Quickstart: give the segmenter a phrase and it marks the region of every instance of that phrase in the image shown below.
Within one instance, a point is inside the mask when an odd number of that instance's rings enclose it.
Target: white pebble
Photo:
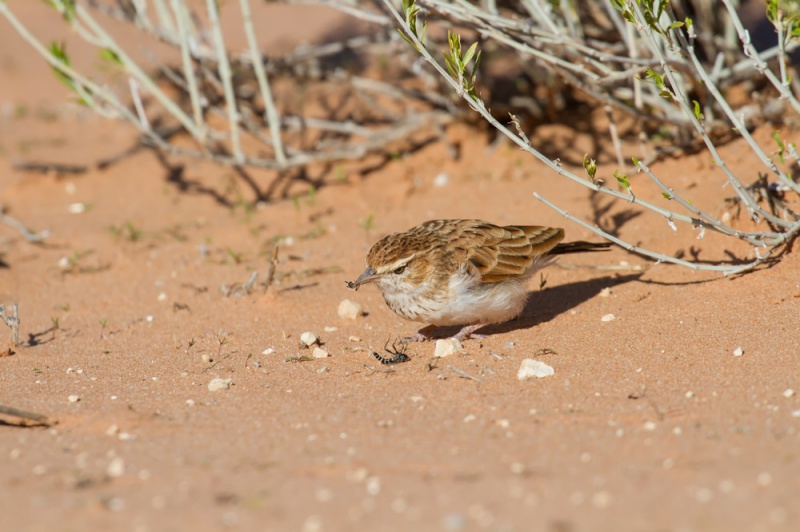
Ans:
[[[334,332],[338,330],[338,327],[332,326],[325,326],[324,329],[325,332]]]
[[[733,352],[733,356],[737,357],[741,357],[744,353],[743,348],[741,347],[737,347]]]
[[[791,412],[791,416],[796,418],[800,418],[800,409],[799,409]]]
[[[343,299],[340,303],[338,307],[338,313],[339,317],[346,319],[350,319],[354,320],[363,314],[363,311],[361,305],[353,301],[348,299]]]
[[[773,479],[771,474],[767,472],[761,472],[757,477],[757,483],[762,487],[767,487],[772,483]]]
[[[301,343],[307,347],[309,347],[319,342],[319,337],[314,333],[309,331],[305,331],[300,335],[300,339]]]
[[[115,436],[119,433],[119,429],[118,425],[114,424],[112,424],[105,430],[105,434],[108,436]]]
[[[533,377],[542,378],[553,375],[555,373],[554,368],[540,361],[528,358],[523,360],[518,371],[517,376],[519,380],[524,380]]]
[[[164,301],[168,298],[167,297],[166,293],[162,292],[158,294],[157,299],[159,301]]]
[[[361,338],[357,336],[349,336],[349,341],[352,342],[356,343],[361,341]]]
[[[72,203],[68,205],[68,212],[72,214],[80,214],[86,212],[87,208],[85,203],[78,202],[76,203]]]
[[[106,470],[107,475],[112,478],[117,478],[123,476],[125,472],[125,462],[121,457],[117,456],[111,460]]]
[[[70,395],[68,396],[68,400],[70,403],[74,403],[79,401],[80,399],[78,395]]]
[[[448,339],[440,339],[436,341],[434,355],[436,357],[445,357],[461,351],[462,349],[462,344],[457,338],[450,338]]]
[[[604,315],[601,317],[601,321],[604,322],[609,322],[615,320],[616,317],[615,316],[613,313],[609,313],[609,314]]]
[[[786,398],[790,398],[794,396],[796,391],[790,388],[783,392],[783,396]]]
[[[446,185],[447,185],[450,179],[449,175],[446,173],[440,173],[434,178],[433,183],[433,185],[437,187],[442,187]]]
[[[643,426],[643,429],[647,431],[654,431],[656,428],[656,423],[652,421],[646,421]]]
[[[608,492],[604,491],[599,491],[594,494],[591,499],[592,504],[597,508],[602,509],[608,507],[611,502],[611,496]]]
[[[371,476],[366,479],[366,489],[369,495],[375,496],[380,493],[381,485],[380,478],[376,476]]]
[[[262,350],[262,355],[269,355],[275,352],[275,350],[273,347],[269,347],[271,348],[268,348],[263,351]]]
[[[315,358],[325,358],[329,356],[329,352],[324,349],[320,347],[315,347],[312,353],[312,357]]]
[[[209,382],[208,386],[208,390],[213,392],[223,390],[229,389],[231,384],[232,380],[231,378],[223,379],[220,377],[215,377]]]
[[[610,287],[605,287],[599,292],[599,296],[602,297],[608,297],[610,296],[612,292]]]

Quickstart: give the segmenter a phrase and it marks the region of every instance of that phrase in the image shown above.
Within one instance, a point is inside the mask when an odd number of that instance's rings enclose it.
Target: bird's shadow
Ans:
[[[504,323],[488,325],[477,330],[476,334],[488,336],[524,329],[528,329],[539,324],[544,323],[590,299],[598,294],[603,288],[616,286],[640,279],[642,272],[633,274],[598,278],[555,286],[546,290],[529,292],[529,297],[521,315],[517,318]],[[459,327],[442,327],[436,330],[435,338],[446,338],[458,332]]]

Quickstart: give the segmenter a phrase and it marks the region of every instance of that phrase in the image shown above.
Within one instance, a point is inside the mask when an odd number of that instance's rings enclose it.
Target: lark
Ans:
[[[607,250],[611,243],[594,243],[579,241],[561,244],[565,231],[561,228],[538,226],[499,226],[482,220],[452,219],[429,221],[403,232],[390,234],[373,245],[366,256],[367,267],[355,281],[347,282],[348,287],[355,290],[367,283],[377,284],[388,307],[405,319],[429,324],[413,336],[400,340],[405,343],[430,339],[436,328],[444,326],[463,326],[454,337],[460,341],[479,336],[474,332],[482,326],[508,321],[520,315],[528,298],[526,281],[539,270],[553,263],[558,255],[578,252]]]

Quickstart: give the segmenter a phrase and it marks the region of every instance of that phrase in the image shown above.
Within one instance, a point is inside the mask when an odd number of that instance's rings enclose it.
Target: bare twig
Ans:
[[[38,243],[44,241],[49,236],[50,232],[49,230],[45,230],[37,232],[32,231],[26,227],[23,223],[4,213],[2,208],[0,208],[0,221],[20,232],[27,242]]]
[[[480,383],[483,383],[483,380],[464,371],[449,364],[446,368],[456,373],[463,378],[473,380]]]
[[[47,416],[40,414],[31,412],[0,404],[0,414],[4,414],[13,416],[34,421],[42,425],[49,426],[53,424]]]

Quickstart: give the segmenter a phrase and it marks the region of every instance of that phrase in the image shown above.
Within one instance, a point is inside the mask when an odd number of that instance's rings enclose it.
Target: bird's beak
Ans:
[[[375,270],[371,267],[367,267],[361,275],[354,281],[348,281],[347,284],[348,288],[356,290],[363,284],[376,280],[378,276]]]

